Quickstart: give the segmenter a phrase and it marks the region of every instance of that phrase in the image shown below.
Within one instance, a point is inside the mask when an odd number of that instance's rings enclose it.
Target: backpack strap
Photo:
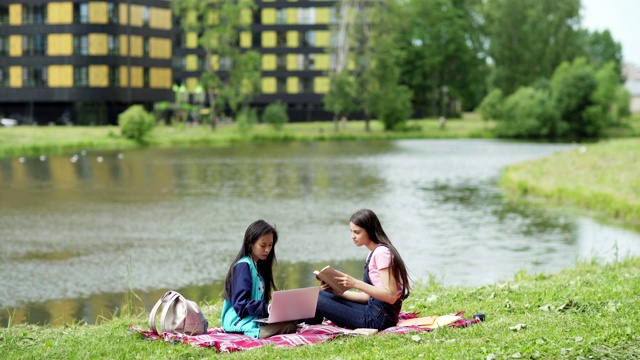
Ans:
[[[159,308],[162,303],[168,303],[173,301],[173,299],[180,295],[179,293],[170,290],[165,293],[156,303],[151,311],[149,318],[149,325],[151,330],[154,334],[158,334],[155,322],[156,315]],[[163,312],[161,318],[161,325],[163,322],[166,314],[167,304],[163,308]]]
[[[173,291],[168,291],[163,297],[167,297],[164,302],[163,309],[160,320],[160,330],[164,331],[165,329],[165,320],[168,313],[171,307],[171,304],[182,296],[180,293]]]

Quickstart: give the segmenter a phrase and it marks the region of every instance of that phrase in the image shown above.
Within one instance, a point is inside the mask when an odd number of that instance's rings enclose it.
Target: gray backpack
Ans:
[[[151,311],[149,318],[149,326],[154,333],[159,334],[155,322],[156,315],[162,303],[162,311],[160,319],[160,333],[168,332],[169,333],[177,333],[191,335],[199,335],[207,333],[208,325],[208,321],[203,315],[199,307],[195,302],[188,300],[183,296],[177,292],[169,290],[157,302]]]

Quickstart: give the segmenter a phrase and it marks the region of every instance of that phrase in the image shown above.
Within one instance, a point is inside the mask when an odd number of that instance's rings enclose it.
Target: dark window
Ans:
[[[286,93],[286,78],[282,78],[278,77],[277,80],[277,93]]]
[[[0,25],[5,25],[9,23],[9,7],[6,5],[0,5]]]
[[[88,23],[89,13],[88,4],[86,3],[74,3],[73,7],[74,15],[74,23],[79,24],[84,24]]]
[[[281,31],[277,32],[277,46],[281,47],[285,47],[287,44],[286,32],[283,31],[279,32]]]
[[[252,35],[252,46],[255,47],[262,47],[262,42],[261,44],[262,37],[260,32],[253,32]]]
[[[313,78],[301,78],[300,81],[300,93],[313,93]]]
[[[28,5],[24,4],[22,11],[23,20],[23,24],[45,24],[47,19],[46,17],[47,11],[47,5]]]
[[[88,80],[88,67],[86,66],[78,66],[74,67],[74,86],[79,87],[84,87],[88,86],[89,81]]]
[[[47,66],[36,66],[34,67],[23,67],[23,87],[39,87],[47,85]]]
[[[148,37],[144,37],[143,40],[143,57],[148,58],[149,56],[150,46]]]
[[[119,55],[119,36],[117,35],[110,35],[112,34],[108,35],[108,47],[109,55]]]
[[[112,24],[118,24],[119,22],[119,9],[118,4],[112,3],[108,3],[108,9],[109,23]]]
[[[144,69],[143,67],[143,87],[148,88],[149,86],[149,68],[145,67]]]
[[[9,75],[8,68],[4,68],[0,67],[0,87],[7,87],[9,84]]]
[[[143,6],[142,9],[142,18],[144,28],[149,26],[149,20],[150,14],[149,7],[147,6]]]
[[[7,56],[9,52],[9,37],[7,36],[0,36],[0,56]]]
[[[120,67],[118,66],[110,66],[109,69],[109,85],[112,87],[119,87],[120,83]]]
[[[88,55],[88,35],[74,35],[73,43],[74,47],[74,55]]]
[[[32,56],[45,55],[47,50],[47,39],[46,35],[42,35],[23,35],[23,55],[30,55]]]
[[[286,55],[282,54],[278,55],[277,56],[277,70],[286,70]]]

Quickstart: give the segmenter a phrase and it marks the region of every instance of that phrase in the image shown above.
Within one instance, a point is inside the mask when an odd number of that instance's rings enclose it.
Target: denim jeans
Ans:
[[[370,298],[367,304],[353,302],[325,291],[320,291],[316,312],[316,317],[309,323],[320,323],[325,318],[331,321],[338,326],[351,329],[362,328],[374,328],[380,330],[396,325],[398,321],[399,307],[394,305],[385,303],[375,298]]]

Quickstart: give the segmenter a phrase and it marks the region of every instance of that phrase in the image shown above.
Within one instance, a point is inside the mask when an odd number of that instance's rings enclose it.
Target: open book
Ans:
[[[340,284],[334,277],[341,275],[335,270],[328,265],[319,271],[314,271],[314,274],[323,282],[327,284],[331,287],[334,294],[338,295],[342,295],[348,288]]]

